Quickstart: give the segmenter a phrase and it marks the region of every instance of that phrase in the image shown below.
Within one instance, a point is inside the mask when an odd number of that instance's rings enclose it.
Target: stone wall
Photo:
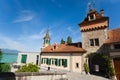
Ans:
[[[82,47],[86,50],[87,50],[88,53],[93,52],[97,52],[98,50],[101,51],[102,50],[99,50],[101,48],[105,42],[107,38],[107,33],[108,29],[106,28],[104,29],[94,30],[90,31],[82,32]],[[90,46],[90,39],[95,39],[98,38],[99,40],[99,46]]]
[[[66,73],[51,71],[45,71],[43,72],[22,72],[14,73],[10,72],[0,73],[0,80],[58,80],[62,79],[63,80],[67,80],[66,75]]]

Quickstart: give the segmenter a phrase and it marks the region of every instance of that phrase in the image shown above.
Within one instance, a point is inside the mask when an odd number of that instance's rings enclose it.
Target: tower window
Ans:
[[[94,46],[94,40],[92,39],[90,39],[90,46]]]
[[[89,21],[95,20],[95,18],[94,14],[89,16]]]
[[[99,46],[99,39],[97,38],[95,39],[90,39],[90,46]]]
[[[97,39],[99,38],[95,39],[95,46],[99,46],[99,39]]]

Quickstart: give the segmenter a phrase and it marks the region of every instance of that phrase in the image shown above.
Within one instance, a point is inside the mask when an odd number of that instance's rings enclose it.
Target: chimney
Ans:
[[[57,43],[54,43],[54,49],[57,49]]]
[[[104,9],[102,9],[101,11],[100,9],[101,16],[104,16]]]

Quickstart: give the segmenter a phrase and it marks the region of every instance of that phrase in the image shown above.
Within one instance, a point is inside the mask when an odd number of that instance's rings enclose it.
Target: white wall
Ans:
[[[40,52],[22,52],[18,53],[18,55],[17,62],[20,63],[21,63],[22,54],[23,55],[27,55],[27,58],[26,63],[32,63],[36,64],[37,56],[38,54],[39,56],[39,61],[40,59]]]
[[[81,74],[83,65],[82,60],[82,53],[44,53],[41,55],[41,59],[44,58],[52,58],[63,59],[67,59],[67,67],[60,66],[52,65],[42,64],[40,65],[44,67],[48,67],[55,68],[65,70],[75,72],[80,72]],[[77,69],[76,64],[77,62],[79,65],[79,66]]]

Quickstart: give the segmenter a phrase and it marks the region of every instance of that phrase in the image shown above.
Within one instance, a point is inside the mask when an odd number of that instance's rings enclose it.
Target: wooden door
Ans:
[[[114,65],[116,74],[117,80],[120,80],[120,58],[118,59],[114,59]]]

